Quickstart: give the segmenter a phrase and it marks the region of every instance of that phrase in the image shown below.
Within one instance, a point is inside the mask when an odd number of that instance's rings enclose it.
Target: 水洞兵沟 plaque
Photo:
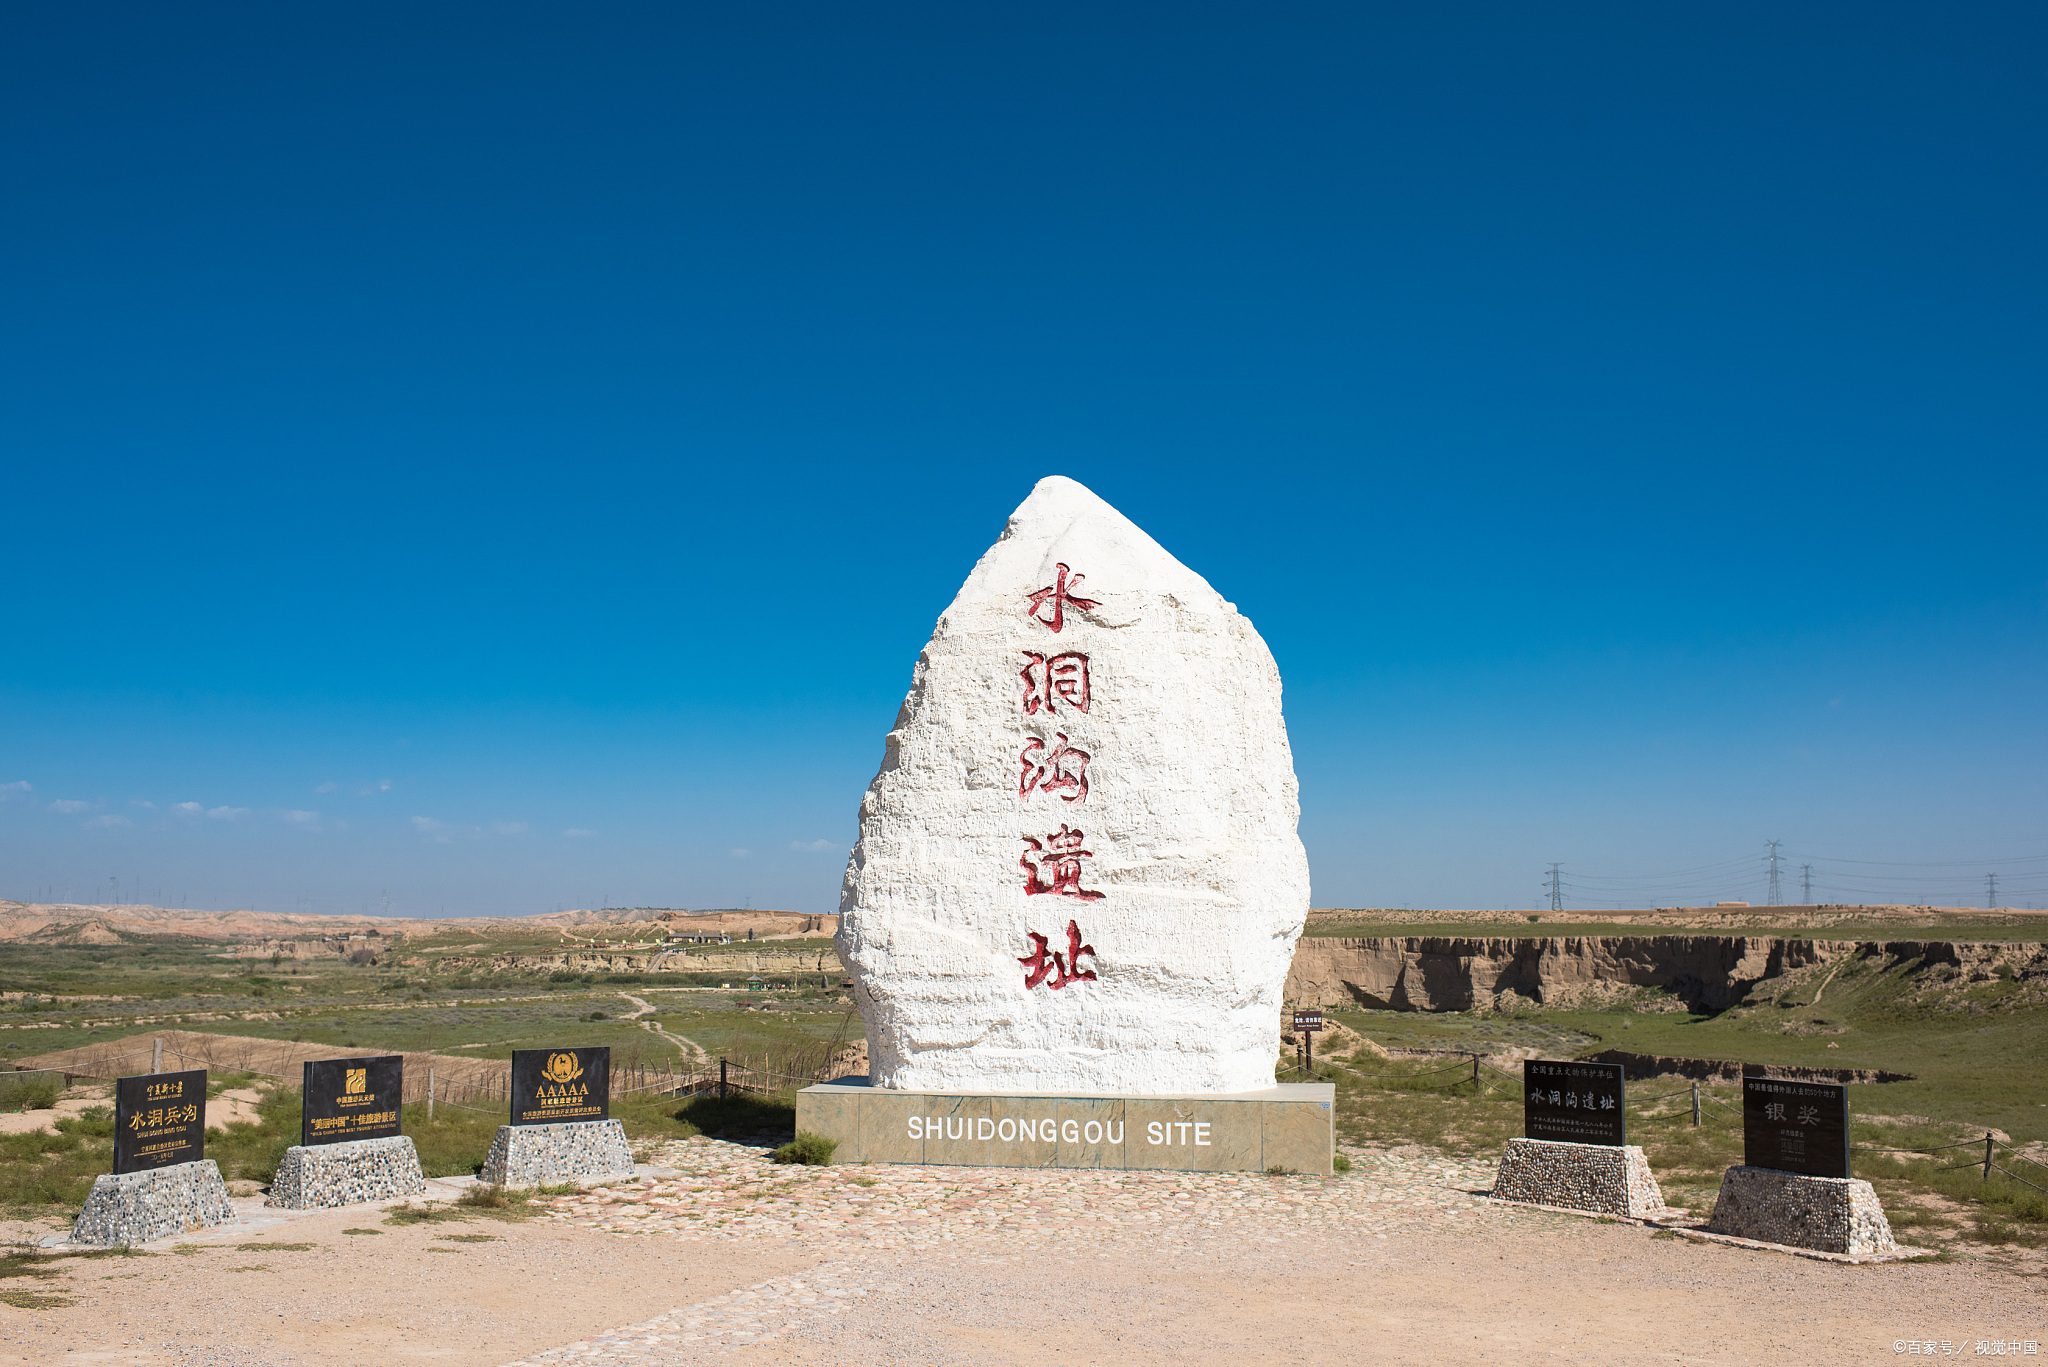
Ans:
[[[609,1078],[609,1047],[513,1051],[510,1123],[515,1126],[605,1120],[608,1116]]]
[[[314,1145],[400,1135],[403,1055],[307,1061],[303,1066],[303,1094],[301,1145]]]
[[[1846,1086],[1841,1084],[1744,1077],[1743,1098],[1744,1161],[1746,1165],[1819,1177],[1844,1178],[1851,1177]]]
[[[203,1158],[207,1071],[202,1069],[173,1073],[161,1073],[119,1078],[116,1087],[114,1172],[118,1174],[149,1170]]]
[[[1622,1064],[1545,1060],[1524,1060],[1525,1135],[1526,1139],[1616,1146],[1625,1145],[1624,1069]]]

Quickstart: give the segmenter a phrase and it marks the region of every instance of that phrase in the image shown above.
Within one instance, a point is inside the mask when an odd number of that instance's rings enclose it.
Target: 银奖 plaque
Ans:
[[[1744,1162],[1748,1166],[1829,1178],[1851,1177],[1846,1086],[1841,1084],[1744,1077],[1743,1102]]]
[[[1626,1145],[1624,1069],[1622,1064],[1543,1060],[1524,1061],[1525,1110],[1523,1131],[1528,1139],[1615,1146]]]
[[[303,1066],[301,1145],[306,1146],[400,1135],[403,1055],[389,1056],[308,1061]]]
[[[203,1069],[172,1073],[159,1073],[117,1079],[114,1172],[118,1174],[148,1170],[200,1160],[203,1156],[207,1070]]]
[[[516,1126],[605,1120],[608,1116],[609,1082],[609,1047],[590,1047],[549,1050],[519,1050],[513,1052],[510,1124]]]

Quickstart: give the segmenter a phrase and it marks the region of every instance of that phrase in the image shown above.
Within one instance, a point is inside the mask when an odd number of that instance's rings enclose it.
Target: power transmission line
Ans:
[[[1553,862],[1549,867],[1547,882],[1550,910],[1562,911],[1562,888],[1560,875],[1561,865]]]
[[[1768,889],[1766,906],[1781,906],[1780,875],[1779,865],[1781,857],[1778,852],[1782,842],[1775,840],[1767,840],[1766,844],[1769,852],[1766,857],[1768,862]]]
[[[1999,906],[1997,890],[1997,876],[1995,872],[1986,874],[1987,896],[1987,908],[1995,909]]]
[[[1812,864],[1801,864],[1802,900],[1802,905],[1814,905],[1812,895]]]

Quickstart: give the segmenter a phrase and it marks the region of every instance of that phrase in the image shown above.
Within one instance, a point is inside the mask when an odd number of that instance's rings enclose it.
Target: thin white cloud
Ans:
[[[340,784],[330,781],[317,786],[314,790],[317,794],[325,795],[337,792]]]
[[[250,809],[243,807],[219,806],[206,811],[207,817],[217,820],[232,821],[250,814]]]
[[[751,850],[743,848],[734,848],[730,850],[731,857],[743,859],[748,858],[753,854]]]
[[[284,813],[284,820],[288,823],[303,829],[319,830],[320,813],[316,811],[296,810],[289,810]]]
[[[53,801],[49,804],[50,810],[64,814],[73,814],[88,809],[91,803],[79,800],[62,799]]]
[[[156,810],[156,805],[151,801],[143,799],[131,799],[131,805],[146,810],[152,811]]]
[[[835,841],[821,839],[807,842],[801,841],[791,841],[790,846],[791,851],[806,852],[818,852],[835,851],[841,848]]]
[[[389,778],[378,779],[373,783],[365,783],[357,787],[356,796],[367,796],[392,790],[393,784]]]
[[[0,785],[0,802],[25,795],[32,791],[32,785],[26,781],[16,781]]]
[[[435,843],[452,843],[457,829],[436,819],[422,816],[414,816],[410,822],[416,831],[428,837]]]
[[[597,833],[593,830],[581,828],[567,828],[561,833],[567,838],[583,838],[593,836]]]
[[[109,814],[95,817],[85,823],[88,828],[111,829],[130,827],[134,824],[125,816]]]
[[[202,814],[203,810],[201,804],[193,801],[187,801],[172,805],[170,810],[179,815],[189,817],[196,817]]]

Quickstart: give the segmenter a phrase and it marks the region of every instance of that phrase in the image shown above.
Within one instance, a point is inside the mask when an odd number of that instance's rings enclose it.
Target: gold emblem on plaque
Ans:
[[[349,1094],[360,1094],[366,1092],[367,1078],[367,1068],[362,1068],[346,1069],[345,1091]]]
[[[583,1071],[573,1053],[562,1052],[551,1054],[542,1075],[546,1080],[560,1085],[569,1083],[582,1076]]]

